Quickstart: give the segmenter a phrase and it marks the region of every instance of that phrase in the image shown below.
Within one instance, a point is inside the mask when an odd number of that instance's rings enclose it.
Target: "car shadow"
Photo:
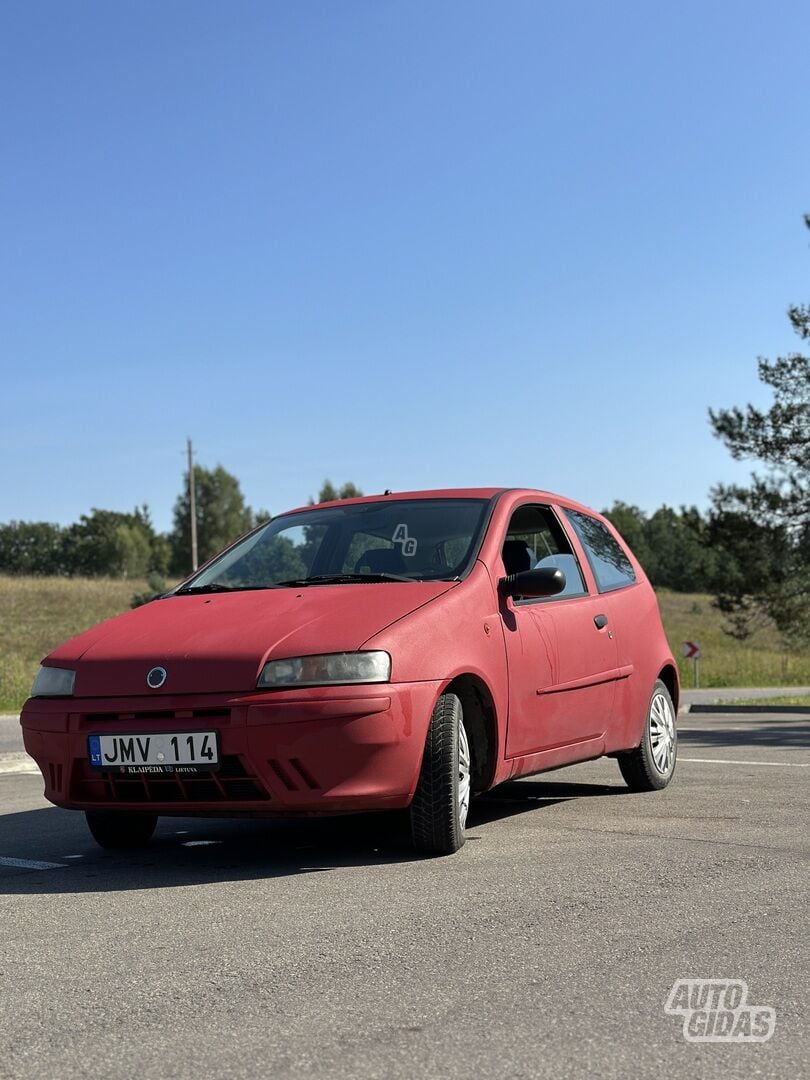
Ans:
[[[545,780],[538,777],[529,779],[506,782],[475,799],[471,805],[468,823],[468,831],[474,827],[563,802],[583,798],[630,794],[629,789],[619,780],[612,785]]]
[[[402,815],[370,814],[320,819],[239,819],[161,818],[154,839],[145,849],[114,852],[100,850],[88,833],[83,814],[51,807],[3,815],[0,858],[54,864],[55,868],[0,865],[0,895],[74,894],[146,890],[327,872],[348,867],[396,865],[424,859],[409,849]],[[533,780],[508,782],[473,800],[468,821],[468,844],[487,839],[486,826],[518,814],[539,812],[555,804],[575,799],[627,793],[626,787]]]

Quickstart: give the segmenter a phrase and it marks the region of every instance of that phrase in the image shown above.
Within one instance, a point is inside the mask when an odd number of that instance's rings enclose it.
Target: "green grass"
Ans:
[[[0,711],[17,712],[28,695],[40,660],[63,641],[100,621],[128,609],[133,594],[147,590],[146,582],[127,580],[46,578],[0,576]]]
[[[128,609],[133,593],[148,591],[145,582],[98,579],[0,577],[0,711],[17,712],[27,696],[40,659],[61,642],[100,621]],[[681,657],[684,640],[699,640],[702,650],[700,677],[703,687],[810,685],[810,652],[790,653],[781,648],[778,632],[770,625],[760,629],[750,641],[740,645],[723,633],[721,616],[712,608],[709,596],[662,591],[658,594],[665,626],[673,653],[678,659],[684,688],[693,686],[693,664]]]
[[[724,633],[722,616],[712,607],[711,597],[699,594],[682,594],[660,589],[658,596],[665,628],[674,656],[678,659],[684,689],[694,686],[694,662],[682,657],[683,641],[699,641],[701,648],[700,671],[700,687],[757,687],[810,685],[810,655],[809,651],[789,652],[781,645],[780,636],[772,624],[763,625],[745,644],[737,642]]]

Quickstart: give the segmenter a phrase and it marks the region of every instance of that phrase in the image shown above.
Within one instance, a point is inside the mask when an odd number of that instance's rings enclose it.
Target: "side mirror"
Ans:
[[[554,596],[565,590],[566,582],[565,574],[561,569],[553,567],[544,567],[536,569],[524,571],[506,576],[499,581],[499,589],[501,593],[514,597],[540,598]]]

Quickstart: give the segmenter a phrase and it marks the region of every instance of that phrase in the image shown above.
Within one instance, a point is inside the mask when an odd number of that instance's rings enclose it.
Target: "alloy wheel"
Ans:
[[[666,775],[670,770],[673,762],[675,741],[675,721],[671,705],[663,694],[658,693],[653,696],[650,708],[649,725],[651,746],[653,759],[656,767],[661,774]]]
[[[459,719],[458,748],[459,752],[458,779],[458,812],[459,822],[462,832],[465,828],[469,807],[471,788],[471,759],[469,743],[463,720],[460,716]]]

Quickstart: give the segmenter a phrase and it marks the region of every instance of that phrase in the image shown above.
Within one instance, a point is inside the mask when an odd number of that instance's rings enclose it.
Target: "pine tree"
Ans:
[[[770,616],[789,643],[796,645],[810,642],[810,357],[797,352],[772,360],[758,359],[759,379],[773,391],[773,405],[764,411],[751,405],[709,412],[712,428],[736,460],[751,459],[762,463],[765,472],[752,473],[750,485],[717,486],[712,493],[713,509],[708,532],[718,555],[716,604],[729,618],[734,636],[745,638],[762,614]],[[801,341],[810,341],[810,305],[794,305],[788,308],[788,319]],[[805,215],[805,224],[810,230],[810,215]]]

